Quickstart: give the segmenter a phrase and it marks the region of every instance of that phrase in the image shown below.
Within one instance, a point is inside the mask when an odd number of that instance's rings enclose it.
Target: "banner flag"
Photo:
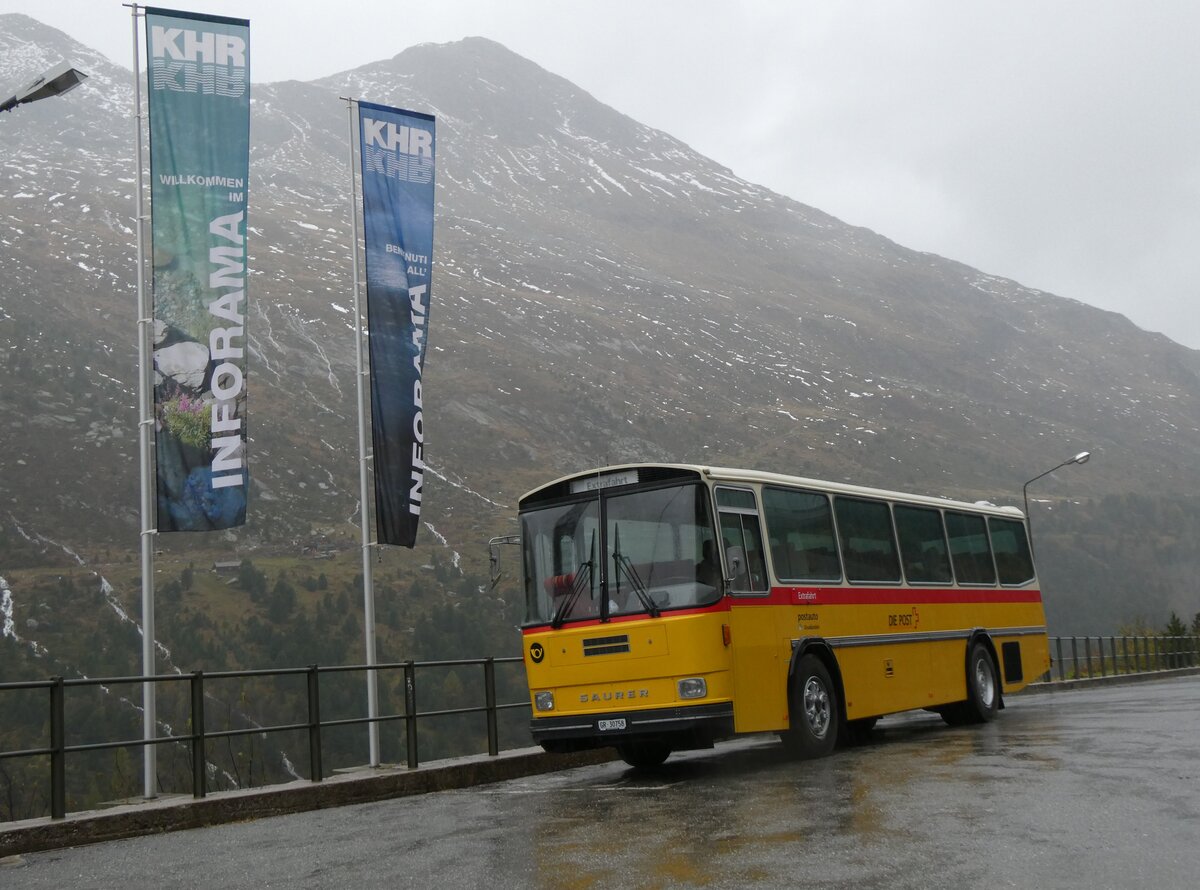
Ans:
[[[245,523],[248,477],[246,453],[246,227],[250,102],[248,21],[146,7],[147,73],[150,144],[153,324],[158,525],[159,532],[225,529]]]
[[[372,435],[378,542],[413,548],[419,523],[425,470],[422,383],[429,315],[434,212],[435,126],[433,116],[359,102],[359,120],[371,382]]]

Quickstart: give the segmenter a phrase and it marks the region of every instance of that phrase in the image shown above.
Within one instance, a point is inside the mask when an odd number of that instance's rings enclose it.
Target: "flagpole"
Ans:
[[[349,115],[349,149],[350,155],[353,276],[353,300],[356,341],[356,384],[358,408],[359,477],[360,481],[360,517],[364,606],[364,629],[366,654],[370,767],[380,766],[379,716],[375,616],[370,536],[368,470],[369,456],[366,435],[366,403],[365,384],[367,373],[364,362],[362,318],[360,307],[360,279],[357,178],[355,172],[355,146],[357,142],[357,129],[355,122],[356,99],[342,97],[347,103]]]
[[[154,567],[153,537],[155,533],[151,494],[154,482],[151,476],[151,437],[153,424],[149,384],[150,328],[152,321],[145,288],[145,231],[140,63],[138,27],[139,5],[131,4],[135,115],[137,287],[138,315],[138,369],[141,560],[142,592],[142,652],[143,678],[155,676]],[[157,798],[157,746],[151,742],[156,738],[156,684],[143,682],[144,797],[148,799]]]

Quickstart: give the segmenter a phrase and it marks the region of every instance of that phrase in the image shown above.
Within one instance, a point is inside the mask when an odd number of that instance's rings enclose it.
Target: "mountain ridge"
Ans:
[[[426,377],[428,479],[425,553],[444,547],[479,565],[487,537],[512,530],[517,496],[551,477],[606,462],[653,460],[736,465],[955,497],[1017,503],[1021,482],[1081,449],[1097,454],[1085,470],[1039,482],[1039,497],[1096,497],[1135,490],[1164,495],[1200,489],[1200,354],[1114,314],[909,248],[755,184],[486,38],[425,45],[315,81],[255,84],[252,90],[250,213],[250,526],[201,540],[213,549],[295,548],[315,535],[344,533],[357,522],[347,120],[345,94],[439,114],[437,239]],[[134,404],[131,73],[95,53],[91,79],[69,96],[21,109],[21,128],[0,127],[7,162],[0,184],[0,251],[7,273],[0,285],[0,360],[11,382],[0,395],[0,422],[10,431],[0,501],[8,515],[82,547],[133,541],[136,534],[136,414]],[[0,79],[20,81],[10,48],[49,64],[80,45],[24,16],[0,18]],[[166,553],[184,553],[201,538],[160,537]]]

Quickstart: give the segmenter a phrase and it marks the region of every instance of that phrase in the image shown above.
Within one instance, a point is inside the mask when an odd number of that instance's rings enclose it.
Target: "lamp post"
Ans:
[[[62,95],[79,85],[88,76],[66,63],[61,63],[38,77],[10,97],[0,102],[0,111],[11,111],[20,105],[57,95]]]
[[[1023,493],[1026,521],[1029,532],[1029,540],[1031,555],[1036,557],[1033,541],[1031,520],[1028,501],[1028,485],[1052,473],[1061,468],[1071,464],[1085,464],[1090,458],[1090,452],[1083,451],[1065,461],[1025,482],[1023,486]]]

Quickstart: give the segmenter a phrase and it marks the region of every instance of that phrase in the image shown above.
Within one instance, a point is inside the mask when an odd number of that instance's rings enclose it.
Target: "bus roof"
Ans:
[[[986,502],[972,503],[948,498],[919,495],[902,492],[761,471],[701,465],[661,463],[634,463],[607,466],[566,475],[533,489],[521,496],[520,503],[550,489],[578,480],[619,473],[623,471],[651,469],[691,472],[713,482],[742,483],[799,487],[845,495],[874,498],[940,508],[946,508],[1020,519],[1024,518],[1022,511],[1013,506],[997,506]]]

